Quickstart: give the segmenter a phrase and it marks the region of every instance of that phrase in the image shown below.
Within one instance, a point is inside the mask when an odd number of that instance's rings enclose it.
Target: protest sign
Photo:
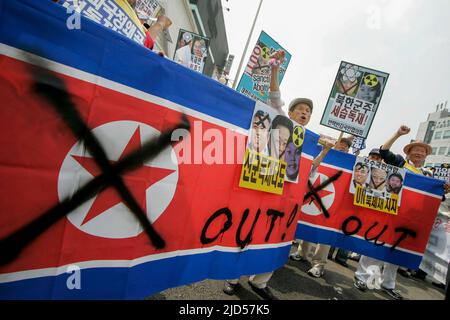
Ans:
[[[189,68],[198,72],[203,73],[205,63],[208,56],[208,52],[210,40],[209,38],[200,35],[183,29],[180,29],[178,37],[173,60]]]
[[[143,22],[146,28],[150,28],[156,23],[158,16],[159,16],[165,13],[165,10],[157,0],[136,0],[135,6],[134,8],[137,14],[139,19]],[[172,43],[172,39],[167,29],[163,29],[163,33],[165,38],[168,42]]]
[[[83,15],[94,21],[103,25],[143,45],[145,38],[145,31],[137,16],[129,4],[126,0],[106,0],[102,1],[90,0],[86,0],[82,1],[78,0],[58,0],[65,8],[75,11],[79,11]]]
[[[450,163],[444,163],[442,164],[431,168],[431,169],[433,173],[433,177],[444,181],[450,182]]]
[[[285,180],[291,182],[297,183],[300,164],[300,159],[304,137],[304,127],[284,116],[279,114],[272,108],[257,101],[252,120],[252,125],[249,134],[245,158],[241,173],[240,186],[251,189],[278,194],[282,194]]]
[[[350,185],[349,192],[354,195],[354,204],[363,207],[391,214],[397,214],[401,201],[401,197],[406,170],[402,168],[397,167],[380,162],[371,160],[365,157],[357,157],[353,170],[352,181]]]
[[[360,151],[365,149],[366,148],[365,139],[364,139],[360,137],[354,137],[352,141],[352,145],[351,147],[352,149],[352,153],[356,155],[359,154]]]
[[[357,136],[367,138],[371,126],[378,108],[389,74],[342,61],[337,74],[320,123],[331,128]]]
[[[21,0],[0,2],[0,61],[0,94],[4,101],[0,113],[0,142],[4,152],[0,153],[0,210],[9,214],[0,214],[0,299],[142,299],[162,290],[208,279],[231,279],[246,275],[272,271],[286,264],[295,231],[299,210],[299,195],[305,194],[306,180],[284,185],[282,196],[238,187],[245,147],[256,102],[200,74],[179,66],[81,15],[82,31],[64,28],[67,15],[65,8],[50,1]],[[128,205],[130,201],[143,212],[137,218]],[[131,157],[144,151],[151,151],[152,158]],[[184,129],[167,133],[182,121]],[[88,129],[79,131],[73,129],[74,123]],[[148,81],[149,73],[158,81]],[[24,39],[33,39],[32,47]],[[80,291],[76,281],[80,277]],[[124,51],[128,58],[124,64]],[[87,186],[91,192],[86,196]]]
[[[321,243],[345,249],[391,263],[413,269],[417,269],[421,262],[436,215],[442,198],[443,182],[406,171],[402,193],[402,202],[397,214],[387,214],[363,207],[354,205],[354,195],[349,192],[349,187],[353,182],[353,171],[356,160],[356,156],[331,149],[314,175],[309,179],[313,188],[308,188],[308,192],[301,209],[301,213],[296,233],[296,238],[315,243]],[[321,148],[315,144],[306,143],[302,150],[313,159],[320,152]],[[304,177],[307,173],[300,170],[300,182]],[[316,135],[316,142],[320,136]],[[307,134],[306,141],[310,140]]]
[[[285,61],[280,65],[279,76],[278,74],[279,83],[281,83],[291,58],[290,54],[265,32],[261,30],[261,33],[254,48],[236,89],[239,92],[255,100],[263,101],[265,104],[268,100],[268,94],[270,86],[271,72],[271,68],[269,64],[270,56],[278,50],[285,50]]]

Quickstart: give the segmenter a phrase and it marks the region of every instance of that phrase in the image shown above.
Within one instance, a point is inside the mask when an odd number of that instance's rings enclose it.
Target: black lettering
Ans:
[[[243,216],[238,227],[236,235],[236,242],[238,246],[242,249],[248,244],[252,241],[252,235],[257,221],[260,215],[261,211],[262,210],[258,209],[254,220],[250,230],[244,240],[241,240],[241,231],[244,224],[249,214],[249,209],[245,209]]]
[[[293,222],[298,210],[298,204],[296,204],[291,213],[287,223],[287,230]],[[283,234],[282,236],[282,240],[284,240],[286,234]]]
[[[410,237],[416,238],[417,234],[416,232],[410,229],[402,227],[397,227],[399,228],[395,228],[395,232],[402,232],[402,233],[399,238],[390,249],[391,251],[395,250],[395,248],[408,236],[412,236]]]
[[[265,242],[267,242],[269,239],[274,226],[275,222],[278,217],[282,218],[284,215],[284,213],[273,209],[268,209],[266,213],[268,217],[272,217],[269,230],[265,238]]]
[[[362,226],[362,222],[361,221],[358,217],[354,216],[351,216],[344,220],[344,221],[342,225],[342,230],[344,234],[348,236],[353,235],[358,233]],[[356,221],[357,223],[357,227],[352,231],[348,231],[348,224],[352,221]]]
[[[229,208],[222,208],[218,210],[206,221],[206,222],[204,227],[203,227],[200,240],[202,244],[208,244],[214,242],[219,236],[230,228],[232,224],[232,214]],[[227,220],[224,224],[224,225],[220,231],[216,236],[212,238],[207,238],[206,233],[210,225],[218,216],[223,215],[227,216]]]
[[[384,242],[383,242],[379,244],[377,242],[378,240],[381,236],[387,229],[389,227],[386,225],[384,226],[380,233],[376,236],[372,238],[369,238],[368,233],[369,235],[370,231],[378,225],[378,222],[376,222],[366,231],[364,236],[367,241],[370,241],[375,240],[374,243],[377,246],[382,246],[386,243]]]

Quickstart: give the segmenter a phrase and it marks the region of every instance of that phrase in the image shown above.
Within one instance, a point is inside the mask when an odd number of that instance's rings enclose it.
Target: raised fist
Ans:
[[[405,135],[409,133],[410,132],[410,128],[404,125],[403,125],[398,129],[397,133],[400,135]]]

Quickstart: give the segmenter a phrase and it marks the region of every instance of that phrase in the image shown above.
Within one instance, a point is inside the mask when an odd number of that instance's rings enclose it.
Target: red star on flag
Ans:
[[[122,176],[125,184],[140,205],[145,213],[147,208],[146,201],[146,190],[151,186],[174,172],[174,170],[151,167],[142,165],[139,168],[127,173]],[[114,188],[109,187],[97,195],[88,213],[84,219],[81,225],[85,224],[109,209],[122,202],[121,197]],[[112,165],[120,161],[127,155],[141,147],[140,127],[138,127],[135,131],[121,154],[118,161],[109,160]],[[87,171],[94,177],[99,176],[102,172],[95,162],[93,158],[72,155],[73,158]]]

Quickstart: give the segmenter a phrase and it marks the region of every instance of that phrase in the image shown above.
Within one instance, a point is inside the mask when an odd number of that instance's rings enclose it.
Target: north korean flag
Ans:
[[[417,269],[420,263],[428,241],[429,235],[441,201],[443,191],[442,184],[438,180],[408,172],[406,174],[400,207],[397,216],[353,205],[354,195],[349,192],[349,188],[352,181],[352,172],[356,159],[354,155],[344,153],[331,149],[315,174],[310,179],[313,191],[318,196],[306,199],[301,209],[301,214],[296,233],[296,238],[303,239],[311,242],[328,244],[337,247],[342,248],[413,269]],[[320,152],[320,146],[311,144],[305,151],[310,160]],[[317,188],[322,184],[334,177],[339,178],[323,188]]]
[[[141,298],[168,288],[209,278],[226,279],[275,270],[286,262],[294,234],[307,179],[296,184],[286,183],[282,196],[238,188],[244,150],[237,144],[220,149],[229,139],[246,142],[255,102],[219,83],[179,65],[88,19],[82,18],[80,30],[68,30],[65,25],[66,10],[56,3],[22,0],[17,1],[0,1],[0,94],[3,100],[0,116],[1,136],[0,179],[0,240],[8,237],[66,199],[72,199],[83,186],[104,173],[87,147],[86,141],[69,130],[68,121],[59,115],[48,99],[35,90],[36,79],[30,71],[32,63],[47,70],[64,84],[77,112],[105,151],[108,163],[114,167],[150,140],[179,123],[182,114],[186,114],[191,126],[191,131],[178,137],[190,148],[178,149],[180,142],[167,147],[154,158],[142,162],[135,170],[126,172],[122,176],[126,188],[137,202],[165,244],[161,249],[155,246],[114,187],[108,186],[86,201],[82,201],[67,215],[53,224],[24,247],[16,258],[0,266],[0,299],[89,299],[94,298],[128,299]]]

